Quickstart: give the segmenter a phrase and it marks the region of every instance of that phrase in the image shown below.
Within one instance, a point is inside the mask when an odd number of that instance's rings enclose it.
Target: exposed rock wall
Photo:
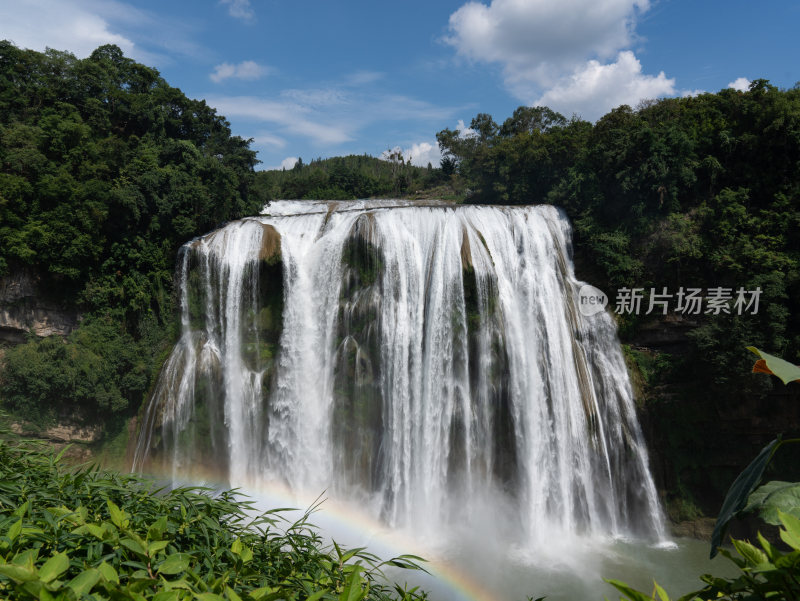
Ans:
[[[63,306],[49,298],[48,290],[43,290],[40,278],[29,270],[20,270],[0,279],[0,341],[15,344],[24,342],[26,333],[31,331],[37,335],[43,337],[55,334],[66,335],[76,328],[80,318],[78,311]]]

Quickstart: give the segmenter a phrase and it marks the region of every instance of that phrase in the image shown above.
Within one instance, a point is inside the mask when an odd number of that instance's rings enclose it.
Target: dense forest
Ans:
[[[65,343],[57,338],[33,340],[6,353],[2,379],[3,406],[32,421],[49,421],[65,413],[103,420],[136,413],[158,369],[173,328],[172,280],[177,248],[186,241],[226,221],[256,212],[263,203],[252,187],[256,158],[247,141],[231,135],[228,122],[202,101],[193,100],[165,82],[156,71],[125,57],[116,46],[103,46],[81,61],[68,53],[52,50],[42,53],[20,49],[8,42],[0,42],[0,277],[23,272],[34,274],[40,292],[62,305],[77,307],[84,318]]]
[[[22,419],[43,423],[66,417],[116,424],[137,413],[176,335],[173,276],[177,250],[186,241],[226,221],[257,212],[270,198],[436,197],[472,203],[507,204],[550,203],[563,207],[573,224],[577,275],[606,291],[613,306],[619,288],[642,288],[641,312],[619,315],[620,330],[638,389],[644,418],[664,462],[663,483],[683,500],[718,498],[737,468],[706,474],[727,434],[715,431],[721,412],[780,393],[797,396],[797,385],[778,391],[769,379],[751,377],[745,346],[754,345],[794,362],[800,361],[800,101],[800,87],[784,91],[757,79],[746,93],[730,89],[688,98],[670,98],[614,109],[595,123],[563,116],[543,107],[521,107],[501,124],[480,113],[465,131],[443,130],[436,135],[443,155],[441,167],[414,167],[396,151],[382,158],[354,156],[300,162],[291,170],[255,172],[257,161],[248,141],[232,135],[228,122],[202,101],[193,100],[165,82],[155,70],[126,58],[116,46],[102,46],[84,60],[54,49],[40,54],[0,41],[0,278],[30,272],[44,295],[81,312],[81,325],[66,338],[35,339],[4,351],[0,395],[3,406]],[[760,292],[758,311],[675,312],[669,314],[683,329],[685,342],[655,349],[639,342],[654,322],[665,322],[659,306],[647,316],[651,292],[669,294],[673,309],[679,289],[722,290],[733,302],[739,289]],[[762,441],[756,436],[741,445],[745,459]]]

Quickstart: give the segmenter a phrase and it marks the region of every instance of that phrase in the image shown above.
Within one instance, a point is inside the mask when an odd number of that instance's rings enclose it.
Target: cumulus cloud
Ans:
[[[455,48],[459,54],[473,60],[499,63],[504,67],[507,79],[512,83],[516,80],[530,80],[542,85],[550,85],[565,71],[571,71],[588,58],[606,59],[614,56],[618,50],[627,47],[634,38],[633,30],[636,16],[649,8],[648,0],[562,0],[556,3],[549,0],[493,0],[488,6],[478,2],[468,2],[451,15],[449,21],[450,34],[444,40]]]
[[[10,2],[0,4],[0,22],[2,22],[2,37],[11,41],[19,47],[42,51],[47,47],[70,51],[79,57],[86,57],[99,46],[105,44],[117,44],[127,55],[136,55],[134,41],[112,29],[112,25],[88,3],[52,0],[28,0],[27,2],[15,3]]]
[[[466,3],[449,17],[449,32],[444,41],[455,48],[458,55],[468,60],[497,64],[502,68],[505,85],[512,94],[526,103],[545,104],[565,114],[576,112],[587,118],[599,116],[620,103],[637,104],[640,100],[676,93],[674,82],[662,72],[657,75],[644,75],[640,62],[628,48],[637,40],[635,32],[636,19],[650,7],[650,0],[492,0],[489,4],[473,1]]]
[[[748,91],[750,86],[751,82],[750,80],[744,77],[740,77],[733,81],[729,83],[727,87],[736,90],[744,92]]]
[[[421,142],[417,143],[413,143],[411,147],[404,149],[400,146],[396,146],[390,150],[383,151],[380,158],[387,160],[390,155],[400,152],[406,162],[410,161],[412,165],[426,167],[429,163],[434,167],[439,167],[441,160],[441,155],[439,149],[438,144],[429,142]]]
[[[296,157],[287,157],[281,161],[280,165],[279,165],[278,169],[286,169],[288,170],[293,168],[300,158]]]
[[[220,0],[220,3],[228,7],[228,12],[232,17],[244,20],[249,20],[255,18],[255,13],[250,3],[250,0]]]
[[[236,64],[231,64],[226,62],[216,66],[213,73],[210,74],[210,79],[216,83],[219,83],[230,78],[246,80],[257,80],[268,72],[267,68],[254,62],[249,60]]]
[[[459,138],[469,138],[473,137],[478,136],[477,131],[466,126],[463,120],[458,120],[456,127],[456,131],[459,131]]]
[[[679,95],[683,98],[687,98],[694,97],[707,93],[705,90],[699,89],[693,90],[682,90]]]
[[[100,45],[114,44],[120,47],[127,56],[149,65],[162,65],[170,62],[175,54],[196,58],[206,56],[209,50],[195,41],[196,30],[192,24],[133,6],[117,0],[26,0],[15,2],[0,2],[0,37],[10,40],[21,47],[42,51],[47,47],[68,51],[83,59]]]
[[[643,74],[641,64],[631,51],[619,52],[615,63],[603,64],[595,60],[589,61],[586,65],[569,76],[564,78],[544,93],[534,104],[541,106],[558,107],[559,112],[569,115],[574,113],[588,119],[597,119],[609,110],[623,104],[635,106],[640,100],[672,95],[676,93],[675,80],[666,77],[662,70],[657,76]]]

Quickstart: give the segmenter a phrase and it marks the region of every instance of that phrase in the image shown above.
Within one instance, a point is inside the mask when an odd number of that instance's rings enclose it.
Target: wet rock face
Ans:
[[[67,335],[77,327],[80,317],[77,311],[66,308],[53,301],[47,299],[46,290],[42,290],[40,278],[28,270],[20,270],[0,279],[0,340],[14,344],[24,342],[26,333],[32,331],[38,336],[43,337],[54,335]]]

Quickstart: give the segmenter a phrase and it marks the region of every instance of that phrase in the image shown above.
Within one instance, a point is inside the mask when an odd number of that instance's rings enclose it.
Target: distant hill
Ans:
[[[458,199],[464,196],[452,185],[452,169],[414,166],[396,151],[385,158],[377,158],[364,154],[313,160],[307,164],[300,160],[292,169],[261,171],[256,174],[254,186],[260,196],[271,200],[277,199],[349,200],[358,198],[397,197]]]

